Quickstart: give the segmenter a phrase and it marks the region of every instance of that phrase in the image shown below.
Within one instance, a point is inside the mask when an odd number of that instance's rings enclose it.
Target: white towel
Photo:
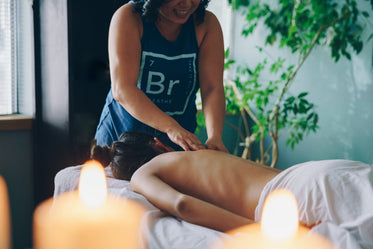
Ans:
[[[298,202],[300,221],[307,225],[315,224],[320,221],[325,223],[314,227],[313,231],[318,232],[333,241],[336,245],[346,249],[350,249],[359,248],[359,245],[364,248],[373,248],[373,166],[360,162],[345,160],[327,160],[323,161],[314,161],[296,165],[282,172],[267,184],[260,198],[255,217],[256,221],[260,221],[263,206],[266,196],[276,189],[289,189],[294,195]]]

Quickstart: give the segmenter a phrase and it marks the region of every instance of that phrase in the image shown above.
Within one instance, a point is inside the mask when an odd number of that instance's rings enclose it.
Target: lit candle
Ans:
[[[228,249],[245,249],[249,248],[262,249],[300,249],[330,249],[334,247],[331,242],[319,235],[309,233],[309,229],[299,225],[298,211],[296,199],[290,191],[284,190],[276,190],[269,195],[265,202],[262,214],[262,219],[261,223],[251,224],[234,230],[228,233],[232,236],[228,239],[224,239],[221,248]]]
[[[83,168],[81,174],[79,184],[79,190],[63,194],[55,199],[49,199],[39,205],[36,209],[34,215],[34,249],[101,249],[105,248],[116,249],[131,249],[140,248],[139,241],[139,232],[140,222],[143,212],[141,206],[132,201],[123,199],[117,196],[107,194],[105,176],[103,168],[97,161],[89,161]]]
[[[11,242],[10,235],[11,234],[10,229],[10,217],[9,206],[8,193],[6,183],[0,174],[0,249],[9,249],[10,247]]]

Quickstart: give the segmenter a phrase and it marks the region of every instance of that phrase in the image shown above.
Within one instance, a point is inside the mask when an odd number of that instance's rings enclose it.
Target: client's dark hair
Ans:
[[[93,145],[91,151],[91,159],[97,160],[104,166],[110,165],[114,177],[119,179],[130,180],[134,172],[144,164],[159,154],[152,146],[154,142],[154,137],[146,133],[132,131],[130,132],[125,132],[120,136],[119,141],[113,142],[112,147]]]
[[[135,7],[136,11],[146,18],[149,22],[156,22],[158,17],[158,11],[161,6],[167,1],[165,0],[134,0]],[[205,11],[207,7],[210,0],[201,0],[199,5],[195,13],[196,17],[196,22],[197,24],[201,24],[204,20],[205,15]]]

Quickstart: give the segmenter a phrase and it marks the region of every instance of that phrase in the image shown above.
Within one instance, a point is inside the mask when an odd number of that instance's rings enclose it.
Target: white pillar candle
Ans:
[[[0,249],[10,249],[11,240],[10,238],[11,234],[10,229],[11,229],[10,222],[10,217],[9,204],[8,193],[6,183],[2,176],[0,174]]]
[[[70,192],[62,195],[54,200],[50,199],[40,204],[35,211],[34,216],[34,249],[101,249],[105,248],[116,249],[135,249],[140,248],[139,239],[139,233],[140,221],[143,214],[143,210],[140,205],[132,201],[116,196],[107,194],[105,177],[103,167],[94,161],[90,161],[82,170],[79,186],[79,191]]]
[[[313,233],[309,233],[310,229],[305,227],[299,226],[298,210],[296,200],[290,191],[284,190],[277,190],[269,195],[265,202],[262,215],[262,222],[248,225],[229,232],[232,236],[228,239],[224,239],[222,245],[213,248],[228,249],[245,249],[249,248],[262,249],[330,249],[334,248],[332,243],[328,240],[320,235]]]

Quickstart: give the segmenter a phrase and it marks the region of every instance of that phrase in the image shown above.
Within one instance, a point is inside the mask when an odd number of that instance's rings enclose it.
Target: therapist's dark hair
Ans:
[[[124,132],[120,137],[118,141],[112,143],[112,147],[93,145],[91,151],[91,159],[97,160],[105,167],[109,165],[111,166],[111,170],[115,178],[125,180],[130,180],[135,171],[160,153],[155,150],[152,146],[155,142],[154,137],[146,133],[132,131],[130,132]]]
[[[161,6],[167,1],[165,0],[133,0],[135,7],[136,11],[138,12],[143,16],[150,22],[156,22],[158,17],[158,11]],[[196,11],[195,10],[196,21],[197,25],[203,23],[205,15],[205,11],[207,7],[210,0],[201,0],[199,5]]]

